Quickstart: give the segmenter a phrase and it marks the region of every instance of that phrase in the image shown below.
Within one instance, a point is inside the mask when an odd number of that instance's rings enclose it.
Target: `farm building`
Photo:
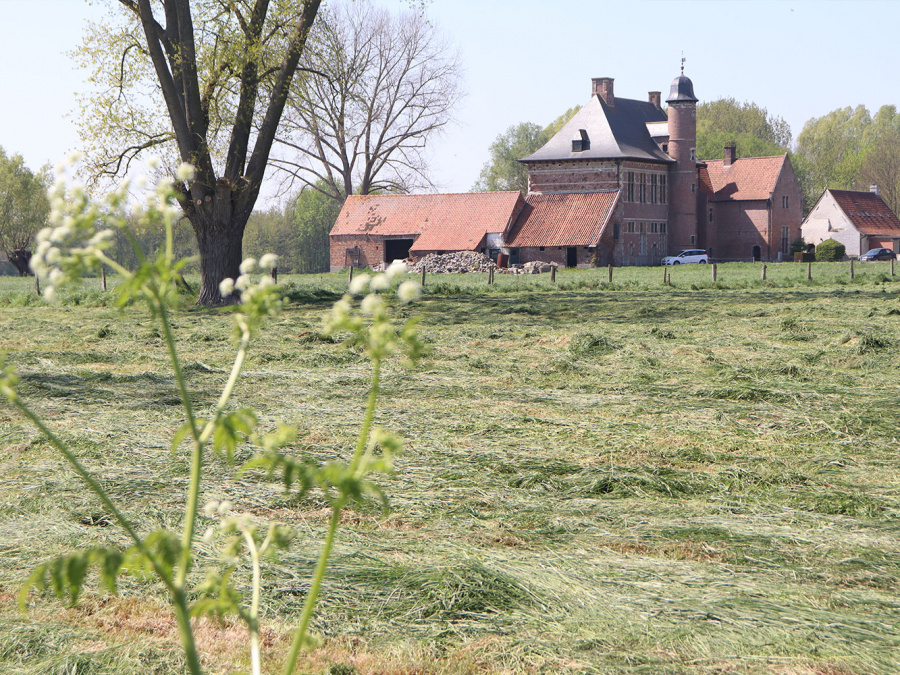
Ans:
[[[687,248],[705,248],[717,259],[779,259],[798,236],[803,200],[788,156],[738,159],[734,146],[727,147],[725,160],[699,161],[696,155],[696,99],[691,80],[682,74],[672,82],[665,111],[661,106],[661,92],[651,91],[645,101],[615,97],[613,78],[593,78],[591,99],[542,147],[521,161],[529,171],[528,196],[514,204],[513,193],[484,193],[461,195],[404,195],[348,198],[331,235],[333,268],[387,262],[404,254],[420,255],[431,251],[473,250],[487,252],[503,249],[513,264],[537,259],[572,266],[657,264],[660,258]]]
[[[802,236],[807,243],[816,244],[828,239],[833,239],[844,245],[848,256],[857,256],[873,248],[888,248],[900,253],[900,221],[878,194],[877,186],[873,186],[869,192],[826,189],[801,225]]]
[[[724,160],[706,160],[700,170],[700,207],[698,213],[704,231],[703,242],[710,256],[720,259],[784,259],[789,252],[791,243],[799,237],[802,214],[802,195],[788,155],[737,159],[735,145],[725,146]]]

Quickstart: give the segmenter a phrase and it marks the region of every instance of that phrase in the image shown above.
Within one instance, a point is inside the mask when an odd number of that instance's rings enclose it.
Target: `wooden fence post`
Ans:
[[[717,280],[717,265],[718,264],[714,263],[711,266],[711,279],[714,284]]]
[[[894,268],[895,258],[890,259],[890,276],[894,276],[895,275]]]
[[[855,275],[854,272],[854,261],[852,258],[850,261],[850,279],[853,280]]]
[[[348,286],[351,282],[352,284],[354,268],[352,264],[351,264],[349,272]]]
[[[551,269],[551,279],[550,279],[552,283],[555,283],[556,279],[556,266],[552,264]]]
[[[101,290],[105,292],[107,289],[107,283],[105,270],[105,266],[101,262],[100,266],[101,280]]]
[[[767,267],[766,264],[762,264],[761,275],[761,280],[764,281],[766,280]]]
[[[277,266],[273,266],[271,272],[271,277],[276,284],[278,275]]]
[[[668,275],[668,266],[663,266],[663,285],[668,285],[668,279],[667,281]]]
[[[424,263],[423,264],[421,281],[421,285],[423,289],[424,288],[426,284],[426,269]]]
[[[43,295],[42,294],[39,281],[39,276],[38,274],[34,274],[35,282],[35,287],[36,293],[39,297]]]
[[[807,280],[811,280],[812,278],[811,267],[812,263],[808,261],[807,274]]]
[[[611,284],[613,280],[613,265],[609,263],[608,268],[608,283]]]

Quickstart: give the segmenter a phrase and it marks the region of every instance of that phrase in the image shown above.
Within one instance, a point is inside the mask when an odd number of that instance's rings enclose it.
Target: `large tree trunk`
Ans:
[[[8,256],[9,261],[16,269],[19,273],[20,276],[27,276],[31,274],[29,263],[33,253],[28,249],[13,249]]]
[[[220,283],[227,278],[236,280],[240,274],[240,265],[242,261],[242,241],[249,214],[246,209],[234,209],[232,202],[234,195],[226,179],[219,179],[216,184],[215,197],[204,201],[191,209],[187,209],[187,215],[192,225],[198,244],[201,272],[201,285],[197,303],[201,305],[220,305],[233,302],[233,298],[222,298],[220,291]]]

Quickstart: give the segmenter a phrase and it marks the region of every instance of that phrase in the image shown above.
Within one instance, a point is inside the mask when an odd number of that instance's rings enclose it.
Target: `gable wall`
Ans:
[[[718,202],[713,205],[713,220],[709,229],[714,235],[714,239],[707,244],[712,248],[712,257],[718,260],[748,260],[752,258],[754,246],[760,246],[760,254],[763,259],[774,259],[768,243],[769,220],[769,209],[767,200],[745,200],[729,202]]]
[[[861,237],[859,232],[847,219],[845,215],[831,196],[826,194],[820,199],[818,203],[808,215],[801,228],[803,238],[808,243],[817,245],[827,239],[833,239],[844,245],[848,256],[858,256],[862,251]],[[829,220],[831,228],[829,232]]]
[[[618,167],[615,161],[591,160],[576,160],[572,161],[537,162],[529,164],[529,192],[578,192],[615,190],[619,187]]]

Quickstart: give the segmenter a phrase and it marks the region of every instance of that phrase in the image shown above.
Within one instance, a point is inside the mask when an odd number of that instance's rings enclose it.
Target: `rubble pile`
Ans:
[[[414,263],[409,263],[409,269],[413,272],[421,273],[423,269],[429,274],[481,272],[487,272],[496,265],[486,256],[478,252],[466,251],[461,251],[444,254],[427,254]]]

